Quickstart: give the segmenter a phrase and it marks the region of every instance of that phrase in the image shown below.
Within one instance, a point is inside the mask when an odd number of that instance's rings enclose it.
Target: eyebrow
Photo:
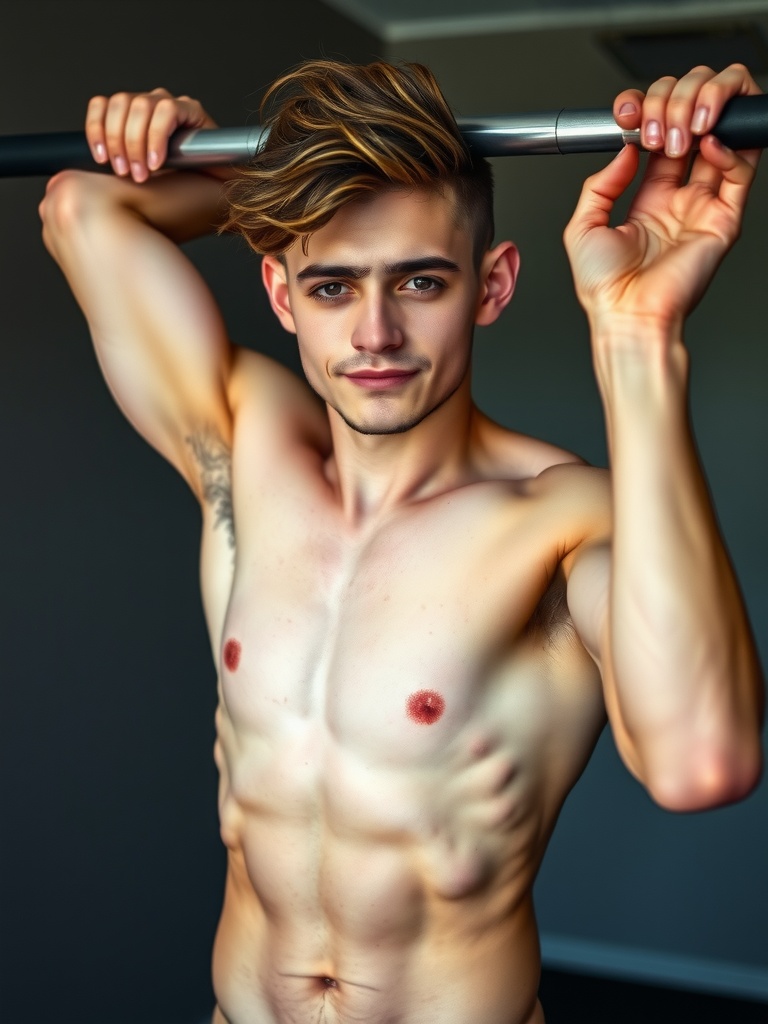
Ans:
[[[424,256],[383,265],[386,275],[395,275],[424,272],[430,270],[441,270],[451,272],[456,272],[460,270],[459,264],[440,256]],[[326,277],[360,279],[370,275],[373,267],[349,265],[313,263],[296,274],[297,281]]]

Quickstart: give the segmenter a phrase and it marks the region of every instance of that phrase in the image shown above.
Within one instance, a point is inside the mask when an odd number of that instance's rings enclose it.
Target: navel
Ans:
[[[406,707],[408,717],[413,721],[419,724],[434,724],[442,715],[445,708],[445,701],[441,694],[433,690],[419,690],[409,696]]]
[[[241,645],[235,638],[230,638],[224,646],[223,657],[226,668],[231,672],[236,671],[240,662],[241,650]]]

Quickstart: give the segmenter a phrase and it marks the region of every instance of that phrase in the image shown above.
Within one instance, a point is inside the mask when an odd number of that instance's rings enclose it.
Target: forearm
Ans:
[[[114,176],[81,172],[65,172],[50,180],[40,211],[43,222],[45,243],[56,258],[64,236],[76,226],[97,218],[102,226],[124,222],[127,218],[144,223],[178,243],[215,231],[223,220],[226,207],[221,179],[208,175],[171,172],[160,174],[143,184]]]
[[[760,671],[741,596],[719,530],[693,442],[687,411],[688,356],[681,341],[629,320],[595,326],[593,335],[595,366],[605,411],[613,481],[614,529],[607,644],[616,701],[640,771],[671,804],[691,802],[689,787],[723,787],[722,798],[741,777],[748,790],[760,760],[756,723],[762,713]]]

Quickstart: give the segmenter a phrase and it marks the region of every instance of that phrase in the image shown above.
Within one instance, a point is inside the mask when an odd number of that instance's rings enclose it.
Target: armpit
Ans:
[[[529,621],[526,630],[528,634],[540,634],[549,646],[559,646],[562,642],[571,643],[577,639],[577,634],[573,624],[567,600],[567,589],[565,576],[560,566],[555,573]]]
[[[232,492],[231,449],[215,430],[207,428],[192,434],[185,439],[190,448],[199,472],[203,501],[211,507],[214,513],[214,530],[223,525],[231,549],[235,549],[235,531]]]

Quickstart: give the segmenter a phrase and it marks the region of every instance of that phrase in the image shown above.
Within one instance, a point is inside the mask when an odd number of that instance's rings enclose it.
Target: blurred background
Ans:
[[[215,675],[197,588],[199,510],[184,484],[123,420],[101,380],[81,315],[41,242],[37,209],[44,180],[0,180],[0,286],[2,293],[0,404],[7,467],[2,512],[0,906],[0,1018],[4,1024],[188,1024],[211,1012],[210,951],[222,896],[224,857],[216,822],[216,778],[212,758]],[[90,95],[163,86],[198,97],[222,126],[253,123],[264,86],[304,57],[413,59],[432,66],[458,115],[489,114],[567,107],[609,107],[618,90],[703,63],[719,68],[740,59],[768,84],[768,0],[646,0],[642,2],[533,0],[284,0],[280,5],[240,0],[5,0],[0,15],[0,134],[79,128]],[[545,966],[552,968],[768,1003],[768,784],[734,807],[679,816],[658,809],[622,766],[607,732],[564,809],[535,889]],[[522,249],[523,269],[517,296],[501,323],[478,332],[474,370],[477,402],[498,421],[574,450],[596,464],[606,464],[602,414],[592,374],[586,326],[574,296],[561,238],[584,177],[606,161],[593,155],[496,160],[498,238],[512,237]],[[755,187],[742,239],[689,323],[687,338],[693,355],[692,413],[703,460],[762,653],[768,655],[768,362],[764,302],[768,261],[766,168]],[[260,284],[258,260],[237,239],[205,239],[189,247],[224,309],[233,338],[298,366],[293,341],[273,320]]]

